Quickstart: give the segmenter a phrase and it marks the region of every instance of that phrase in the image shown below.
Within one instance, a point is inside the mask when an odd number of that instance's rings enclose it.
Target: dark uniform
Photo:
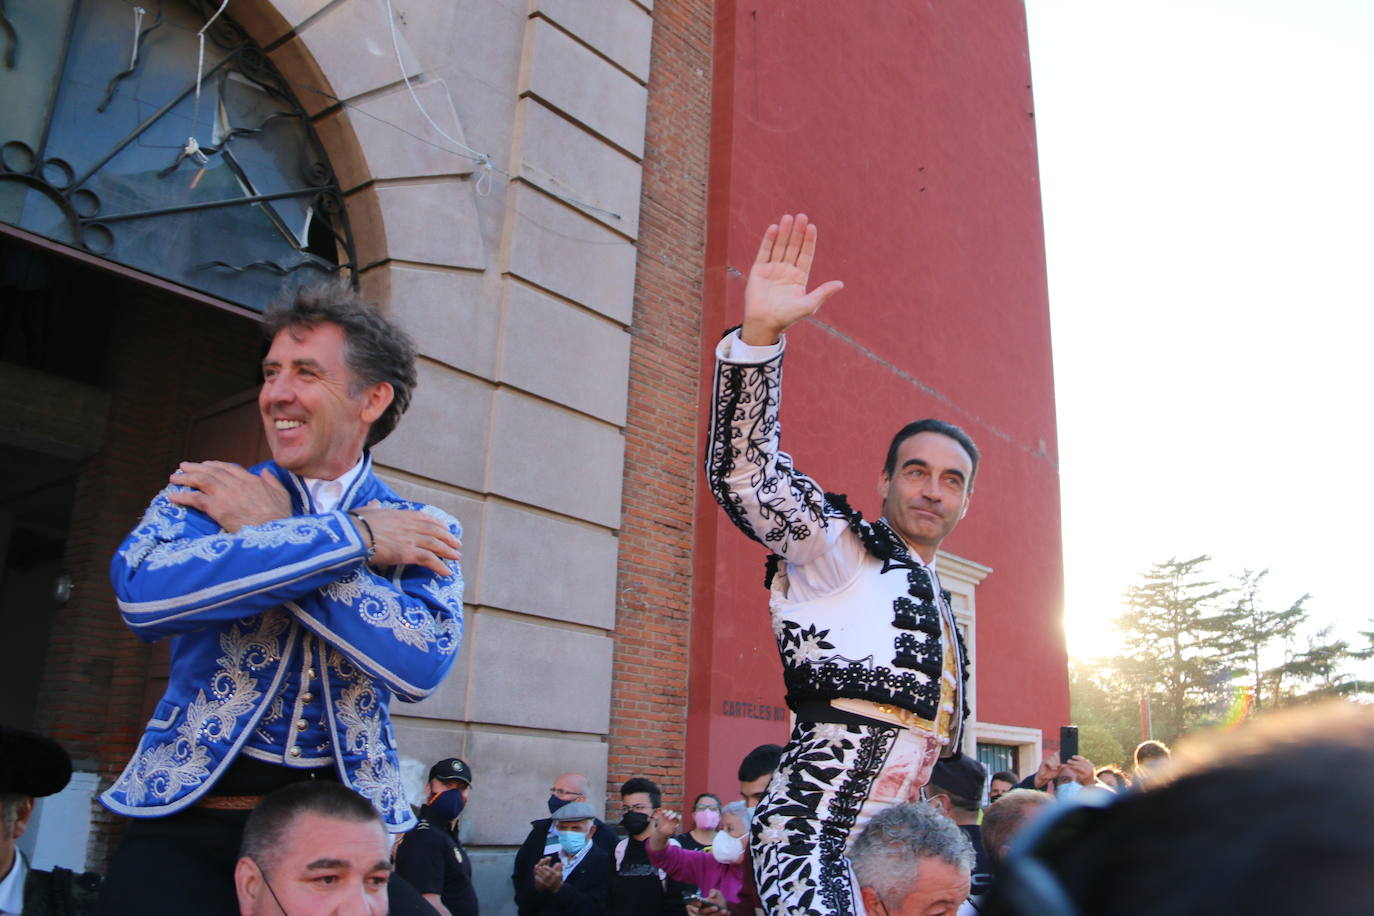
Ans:
[[[421,808],[419,824],[402,838],[395,851],[395,870],[422,894],[437,894],[452,916],[477,916],[479,905],[473,886],[471,862],[456,833],[434,816],[427,805]]]

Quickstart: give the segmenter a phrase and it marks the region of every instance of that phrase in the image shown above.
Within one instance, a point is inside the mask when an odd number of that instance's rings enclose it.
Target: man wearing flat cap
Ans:
[[[471,768],[461,758],[451,757],[438,762],[431,767],[426,788],[427,803],[421,807],[417,826],[402,838],[395,849],[395,865],[397,873],[416,888],[441,916],[476,916],[480,910],[473,886],[471,862],[459,838],[459,818],[466,805],[472,780]]]
[[[528,877],[519,876],[516,888],[516,902],[521,916],[600,916],[606,912],[613,872],[610,856],[591,840],[597,829],[596,813],[589,803],[578,801],[563,805],[554,813],[553,820],[560,846],[557,856],[548,856],[536,863]]]
[[[71,779],[72,767],[69,755],[56,741],[28,731],[0,726],[0,914],[28,914],[32,916],[61,911],[83,914],[94,912],[97,878],[93,875],[76,876],[64,869],[55,869],[51,872],[30,869],[27,860],[17,848],[17,841],[26,831],[36,799],[59,793]]]
[[[954,823],[970,840],[977,859],[970,875],[972,894],[977,895],[986,892],[992,882],[991,866],[983,844],[979,819],[987,786],[987,769],[982,763],[967,755],[939,760],[934,767],[926,791],[929,802]]]

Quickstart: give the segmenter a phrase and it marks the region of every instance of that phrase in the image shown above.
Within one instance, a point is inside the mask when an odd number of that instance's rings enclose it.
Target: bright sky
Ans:
[[[1127,3],[1108,0],[1027,0],[1055,351],[1066,575],[1066,625],[1071,653],[1097,656],[1113,649],[1109,618],[1121,608],[1121,592],[1155,561],[1211,553],[1217,574],[1270,567],[1268,597],[1285,605],[1308,591],[1313,620],[1352,635],[1374,616],[1370,574],[1374,519],[1374,409],[1374,109],[1374,4],[1366,0],[1161,0]]]

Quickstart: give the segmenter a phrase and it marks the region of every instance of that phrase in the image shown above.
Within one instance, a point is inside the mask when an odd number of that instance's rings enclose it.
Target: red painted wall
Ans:
[[[963,425],[985,453],[969,515],[943,547],[995,570],[977,590],[978,719],[1040,728],[1051,746],[1069,711],[1062,625],[1062,559],[1052,366],[1035,135],[1024,11],[1020,2],[836,4],[787,0],[720,1],[717,8],[701,429],[709,410],[711,355],[719,330],[740,321],[744,279],[765,225],[787,210],[807,212],[821,229],[813,280],[844,279],[847,288],[790,337],[784,379],[783,444],[802,470],[873,518],[878,513],[877,478],[888,439],[903,423],[928,415]],[[739,757],[757,743],[786,740],[786,723],[752,717],[782,703],[781,671],[771,634],[761,572],[766,551],[732,529],[704,486],[699,491],[686,789],[733,795]]]

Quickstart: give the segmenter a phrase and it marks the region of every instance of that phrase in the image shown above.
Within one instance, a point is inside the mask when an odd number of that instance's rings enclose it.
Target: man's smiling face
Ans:
[[[333,479],[343,474],[360,459],[368,429],[391,401],[391,385],[383,383],[367,387],[360,386],[346,363],[346,342],[341,327],[330,322],[308,327],[294,326],[278,332],[263,363],[263,381],[258,400],[268,442],[274,459],[281,466],[305,477]]]

